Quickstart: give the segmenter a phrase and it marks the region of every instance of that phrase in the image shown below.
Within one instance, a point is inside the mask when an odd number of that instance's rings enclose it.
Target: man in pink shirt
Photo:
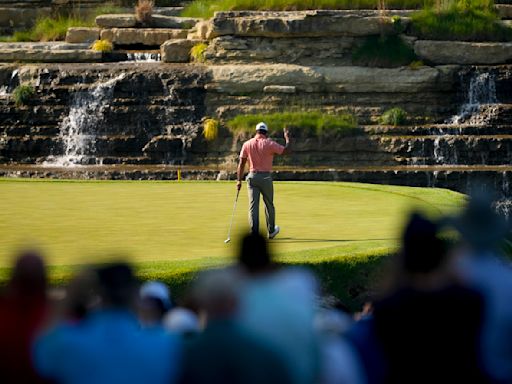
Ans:
[[[275,210],[273,202],[273,186],[271,174],[272,168],[272,163],[274,155],[284,155],[290,153],[290,142],[288,129],[284,128],[285,147],[268,138],[268,128],[265,123],[261,122],[256,125],[256,136],[244,143],[240,153],[240,159],[237,171],[237,189],[240,190],[246,163],[249,159],[250,171],[246,179],[248,187],[249,199],[249,222],[252,233],[259,233],[259,208],[260,194],[263,196],[268,234],[268,238],[273,239],[280,231],[280,227],[275,225]]]

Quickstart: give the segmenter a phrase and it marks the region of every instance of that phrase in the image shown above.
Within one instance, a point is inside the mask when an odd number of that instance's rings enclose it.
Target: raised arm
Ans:
[[[286,155],[291,153],[292,152],[291,148],[291,144],[289,132],[288,128],[284,127],[283,132],[285,140],[285,147],[282,153],[282,155]]]
[[[247,158],[240,157],[240,158],[237,170],[237,185],[236,183],[237,190],[240,190],[241,188],[243,178],[245,167],[247,160]]]

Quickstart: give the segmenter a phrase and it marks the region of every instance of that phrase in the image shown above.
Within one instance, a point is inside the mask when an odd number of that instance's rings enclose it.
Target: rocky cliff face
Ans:
[[[375,12],[309,11],[286,13],[218,13],[213,20],[196,26],[189,39],[170,40],[161,46],[164,60],[189,61],[189,49],[197,42],[209,41],[205,54],[206,64],[124,63],[0,65],[0,174],[8,175],[117,178],[175,178],[175,164],[184,168],[184,177],[209,178],[231,178],[242,142],[249,136],[232,133],[222,126],[216,141],[206,142],[201,135],[203,118],[211,117],[224,122],[239,114],[296,110],[320,110],[326,113],[349,111],[357,116],[360,126],[348,135],[310,135],[295,127],[295,153],[290,157],[278,160],[277,179],[345,180],[445,186],[463,191],[482,174],[488,182],[508,186],[512,157],[512,66],[504,64],[473,67],[472,62],[509,61],[507,45],[451,42],[447,45],[422,41],[406,36],[402,37],[407,44],[427,57],[426,65],[393,67],[359,66],[354,64],[351,51],[369,35],[403,33],[407,25],[407,14],[403,15],[399,30],[389,19],[375,18]],[[408,113],[407,125],[398,127],[380,126],[378,117],[390,107],[400,107]],[[18,84],[32,84],[36,93],[25,105],[15,106],[12,92]],[[110,19],[108,33],[132,33],[131,28],[116,30]],[[68,166],[77,164],[90,166],[80,168]]]
[[[25,105],[16,108],[9,94],[3,96],[0,108],[0,155],[3,162],[73,164],[136,162],[173,163],[184,162],[187,157],[187,149],[196,136],[205,112],[205,96],[204,87],[206,76],[203,71],[192,68],[180,68],[169,64],[166,71],[149,67],[129,68],[125,65],[73,65],[49,66],[4,67],[0,73],[12,83],[19,81],[32,84],[37,94]]]

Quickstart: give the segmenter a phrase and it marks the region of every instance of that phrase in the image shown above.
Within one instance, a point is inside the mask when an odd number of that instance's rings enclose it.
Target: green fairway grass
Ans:
[[[247,217],[247,193],[245,183],[241,192],[234,220],[231,244],[225,244],[236,191],[234,182],[94,181],[65,181],[0,179],[0,280],[5,280],[13,255],[21,248],[37,248],[43,251],[54,281],[68,278],[74,266],[120,259],[126,259],[136,264],[140,277],[151,278],[187,280],[192,272],[206,267],[226,264],[236,255],[239,237],[248,230]],[[316,182],[275,182],[276,222],[283,230],[271,244],[271,249],[284,263],[307,264],[350,262],[389,254],[395,247],[405,215],[413,209],[419,209],[433,215],[452,213],[461,207],[465,196],[447,190],[348,183]],[[264,215],[262,210],[260,225],[264,231]]]

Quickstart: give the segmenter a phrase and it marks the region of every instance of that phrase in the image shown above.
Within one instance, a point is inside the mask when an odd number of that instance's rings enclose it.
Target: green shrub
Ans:
[[[193,46],[190,51],[190,56],[194,62],[204,63],[205,61],[205,52],[208,47],[208,45],[204,43],[200,43]]]
[[[407,113],[401,108],[396,107],[388,110],[383,113],[379,120],[379,123],[385,125],[391,125],[395,126],[404,125],[407,120]]]
[[[446,7],[437,9],[431,7],[423,10],[412,15],[412,29],[415,34],[422,38],[428,39],[451,40],[480,41],[507,41],[512,40],[512,29],[500,23],[499,18],[493,5],[492,1],[480,0],[462,0],[453,2]]]
[[[29,84],[22,84],[17,87],[14,90],[12,94],[16,107],[19,107],[23,105],[26,105],[34,95],[35,91],[33,86]]]
[[[331,115],[318,111],[304,111],[300,112],[284,112],[265,114],[259,114],[239,115],[227,122],[227,127],[234,132],[254,132],[256,124],[263,121],[267,124],[271,133],[274,133],[281,130],[285,127],[293,128],[317,135],[328,134],[353,135],[357,132],[357,121],[356,117],[348,113]]]
[[[406,65],[410,63],[416,59],[416,56],[412,48],[405,43],[400,36],[394,35],[387,36],[370,36],[365,39],[363,44],[353,50],[352,58],[355,64],[359,65],[383,67],[392,67]]]
[[[293,10],[322,9],[378,9],[378,2],[374,0],[195,0],[186,7],[182,13],[182,16],[207,18],[212,17],[215,11],[246,10],[274,10],[278,11]],[[425,3],[433,5],[433,0],[386,0],[385,2],[387,9],[420,9]]]

